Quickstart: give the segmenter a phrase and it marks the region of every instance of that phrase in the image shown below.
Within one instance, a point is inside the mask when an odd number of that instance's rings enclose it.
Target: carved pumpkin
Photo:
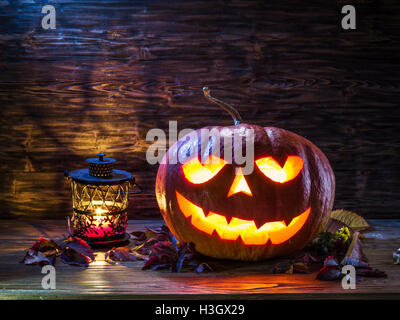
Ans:
[[[197,251],[210,257],[256,261],[290,253],[302,248],[316,236],[327,221],[333,205],[335,184],[334,174],[326,157],[316,146],[306,139],[296,134],[280,128],[244,124],[240,124],[240,115],[230,106],[210,96],[209,91],[205,88],[206,97],[221,106],[233,116],[236,125],[229,127],[210,127],[224,132],[224,138],[235,129],[245,130],[254,129],[254,171],[250,174],[244,175],[241,167],[235,163],[235,158],[230,165],[220,156],[209,155],[209,161],[201,163],[199,156],[182,163],[173,164],[168,162],[169,156],[183,152],[187,149],[186,138],[179,139],[168,151],[159,167],[156,182],[156,197],[164,219],[173,234],[181,241],[194,243]],[[191,146],[200,150],[201,137],[198,129],[199,145]],[[220,155],[224,155],[221,139]],[[210,149],[213,142],[208,141]]]

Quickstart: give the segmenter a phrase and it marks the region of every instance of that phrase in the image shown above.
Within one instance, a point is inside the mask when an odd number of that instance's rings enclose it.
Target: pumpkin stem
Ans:
[[[229,113],[232,117],[234,121],[234,124],[237,125],[241,122],[243,121],[239,113],[235,108],[228,104],[222,101],[211,96],[210,91],[211,90],[207,87],[203,87],[203,92],[206,98],[219,106]]]

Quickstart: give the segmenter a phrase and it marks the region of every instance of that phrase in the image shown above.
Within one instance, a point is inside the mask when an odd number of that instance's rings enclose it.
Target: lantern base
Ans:
[[[117,245],[120,245],[128,243],[130,239],[130,234],[126,233],[117,239],[113,239],[107,240],[104,238],[92,239],[88,238],[84,239],[88,244],[90,246],[93,248],[109,247],[113,247]]]

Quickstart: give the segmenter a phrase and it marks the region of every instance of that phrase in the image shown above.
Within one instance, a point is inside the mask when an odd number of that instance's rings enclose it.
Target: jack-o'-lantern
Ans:
[[[203,90],[208,99],[218,104],[231,114],[235,121],[235,125],[227,127],[207,127],[211,132],[221,132],[218,146],[212,145],[217,139],[207,137],[207,141],[202,141],[200,129],[193,133],[199,137],[195,143],[185,136],[177,141],[167,152],[159,167],[156,182],[156,194],[158,203],[164,219],[167,225],[178,240],[194,244],[197,251],[205,255],[218,258],[249,260],[255,261],[291,253],[302,248],[319,233],[329,217],[333,205],[335,184],[334,174],[327,158],[316,146],[306,139],[294,133],[275,127],[261,127],[256,125],[242,124],[240,116],[233,107],[211,96],[207,87]],[[235,130],[245,136],[247,131],[252,130],[254,139],[254,168],[250,174],[244,174],[242,164],[238,164],[234,156],[229,163],[224,157],[224,139],[231,138]],[[177,161],[172,163],[169,159],[178,159],[182,153],[187,153],[190,148],[198,148],[198,154],[181,163]],[[245,148],[245,143],[237,144],[235,139],[231,139],[233,155],[236,148]],[[217,146],[218,155],[212,154]],[[206,148],[200,147],[205,142]],[[204,160],[205,151],[207,155]]]

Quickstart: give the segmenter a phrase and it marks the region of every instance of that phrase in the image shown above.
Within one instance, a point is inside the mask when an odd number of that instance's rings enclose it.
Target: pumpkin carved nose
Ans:
[[[241,168],[240,167],[236,170],[236,174],[234,180],[230,189],[228,193],[227,197],[229,197],[237,193],[242,192],[252,197],[252,193],[246,181]]]

